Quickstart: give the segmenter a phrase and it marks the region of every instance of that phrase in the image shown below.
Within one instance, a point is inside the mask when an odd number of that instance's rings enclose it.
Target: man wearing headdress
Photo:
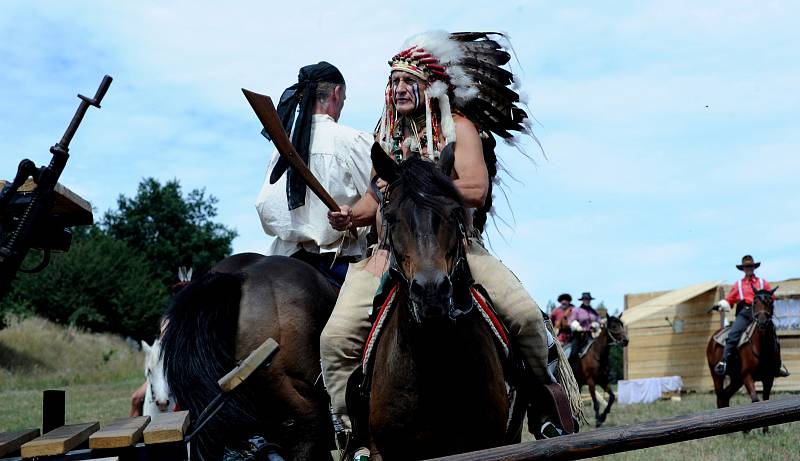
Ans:
[[[728,370],[727,363],[734,358],[741,337],[746,329],[753,321],[752,307],[756,290],[772,290],[768,280],[755,276],[755,271],[761,263],[755,261],[751,255],[745,255],[736,267],[745,274],[741,280],[737,280],[732,286],[726,297],[714,306],[728,312],[732,306],[736,306],[736,317],[727,337],[722,359],[715,367],[715,373],[724,376]],[[777,363],[778,367],[775,373],[776,377],[786,377],[790,374],[781,364],[780,349],[776,334],[774,340],[778,356]]]
[[[277,106],[279,116],[298,154],[337,203],[353,206],[368,189],[371,161],[369,157],[373,136],[338,123],[346,97],[345,81],[339,70],[329,63],[322,61],[317,64],[305,66],[299,70],[298,82],[285,90]],[[319,270],[330,280],[338,285],[343,281],[348,263],[361,259],[366,249],[365,231],[360,233],[358,240],[351,239],[346,233],[334,230],[327,223],[327,208],[307,187],[304,181],[276,151],[272,156],[263,185],[256,201],[256,206],[264,231],[275,238],[270,249],[269,254],[295,257],[309,263]]]
[[[512,272],[484,249],[480,236],[491,202],[491,178],[496,172],[493,133],[513,143],[512,131],[530,133],[526,123],[527,114],[515,104],[520,100],[518,94],[507,87],[513,82],[513,75],[501,67],[509,61],[510,55],[492,36],[506,39],[500,34],[431,32],[412,37],[403,51],[390,60],[391,72],[385,95],[386,108],[377,128],[377,139],[383,149],[398,162],[415,154],[436,163],[447,146],[454,146],[453,179],[469,211],[468,225],[472,228],[467,260],[473,279],[487,290],[499,314],[515,341],[517,348],[540,384],[554,384],[557,374],[571,399],[573,414],[577,415],[579,402],[577,387],[568,364],[559,365],[556,371],[548,369],[548,346],[561,351],[547,327],[541,310]],[[321,353],[325,385],[331,397],[333,414],[339,429],[346,430],[349,423],[345,401],[346,381],[357,367],[370,325],[368,314],[381,276],[388,268],[387,250],[379,249],[367,260],[351,266],[334,310],[321,338]],[[330,225],[339,230],[381,222],[376,194],[368,194],[353,207],[342,206],[340,213],[329,213]]]

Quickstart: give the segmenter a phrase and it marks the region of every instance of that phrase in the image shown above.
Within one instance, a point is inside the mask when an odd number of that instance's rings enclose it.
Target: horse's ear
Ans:
[[[150,354],[151,346],[144,340],[141,341],[142,349],[144,351],[145,355],[149,355]]]
[[[770,294],[773,295],[774,295],[774,294],[777,290],[779,287],[780,286],[776,286],[775,288],[771,290]]]
[[[372,147],[371,152],[371,158],[373,166],[379,177],[388,183],[392,183],[399,177],[396,164],[389,155],[388,156],[379,143],[375,142]]]

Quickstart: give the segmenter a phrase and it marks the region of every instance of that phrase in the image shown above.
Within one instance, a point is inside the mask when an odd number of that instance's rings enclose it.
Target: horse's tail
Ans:
[[[166,316],[168,322],[162,338],[162,349],[165,376],[180,409],[189,411],[195,419],[220,391],[217,380],[237,365],[234,354],[243,276],[221,273],[209,273],[191,282],[173,298]],[[221,459],[225,441],[243,428],[256,424],[255,411],[248,404],[246,397],[237,390],[237,396],[229,400],[216,415],[193,440],[192,450],[197,453],[199,459]]]

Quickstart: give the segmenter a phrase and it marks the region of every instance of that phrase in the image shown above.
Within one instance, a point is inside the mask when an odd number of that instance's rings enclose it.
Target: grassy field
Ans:
[[[87,333],[73,328],[65,328],[36,317],[12,324],[9,328],[0,331],[0,432],[24,428],[41,426],[41,391],[45,389],[66,389],[66,423],[93,421],[107,422],[116,418],[127,416],[132,392],[143,380],[143,355],[122,339],[111,335]]]
[[[66,419],[68,423],[95,421],[105,422],[128,415],[130,394],[143,380],[142,364],[143,355],[122,339],[110,335],[94,334],[58,326],[38,318],[29,318],[0,332],[0,432],[41,426],[41,391],[45,389],[66,389]],[[800,459],[800,422],[773,427],[767,436],[756,430],[747,435],[738,433],[625,453],[599,459],[656,461],[723,460],[783,460]],[[610,415],[606,426],[619,426],[707,410],[715,408],[713,394],[691,394],[683,396],[682,401],[660,401],[650,405],[616,406]],[[750,400],[740,395],[733,404],[744,404]],[[593,414],[587,401],[586,414]],[[772,397],[778,399],[788,396],[779,394]],[[593,429],[585,426],[584,431]]]

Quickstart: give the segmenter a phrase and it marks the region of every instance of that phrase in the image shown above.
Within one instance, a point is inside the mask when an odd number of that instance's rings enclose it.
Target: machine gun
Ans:
[[[6,294],[17,272],[39,272],[49,264],[51,251],[67,251],[71,243],[71,234],[67,227],[84,224],[91,224],[91,209],[88,210],[88,222],[86,222],[85,207],[77,207],[84,210],[84,216],[76,219],[74,213],[67,213],[53,208],[64,204],[57,201],[70,203],[69,191],[58,183],[69,156],[69,145],[79,126],[89,106],[100,108],[100,104],[112,81],[112,77],[105,75],[94,97],[90,98],[79,94],[80,104],[61,140],[49,149],[52,157],[48,166],[37,167],[33,161],[25,159],[20,162],[16,176],[11,183],[5,183],[0,192],[0,299]],[[44,253],[42,261],[33,269],[21,269],[22,263],[31,248],[41,249]]]

